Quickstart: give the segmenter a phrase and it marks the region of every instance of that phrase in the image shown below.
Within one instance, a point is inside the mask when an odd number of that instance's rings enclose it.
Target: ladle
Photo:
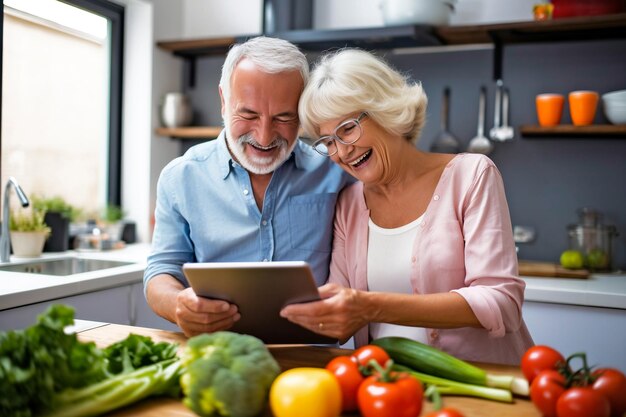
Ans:
[[[477,136],[470,140],[468,147],[468,152],[488,155],[493,149],[493,144],[484,134],[486,95],[486,87],[482,86],[480,91],[479,104],[478,119]]]
[[[441,131],[431,146],[430,150],[433,152],[442,153],[456,153],[460,152],[460,143],[456,137],[449,131],[448,121],[449,111],[449,106],[450,88],[445,86],[443,94],[441,122]]]

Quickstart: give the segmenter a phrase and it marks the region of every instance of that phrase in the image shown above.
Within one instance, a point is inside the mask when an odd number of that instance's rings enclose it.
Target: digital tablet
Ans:
[[[257,337],[267,344],[334,344],[337,340],[314,333],[279,316],[280,309],[289,304],[308,302],[320,299],[310,266],[304,261],[277,261],[275,262],[231,262],[187,263],[183,265],[183,273],[196,294],[208,298],[225,300],[238,306],[241,318],[228,330]]]

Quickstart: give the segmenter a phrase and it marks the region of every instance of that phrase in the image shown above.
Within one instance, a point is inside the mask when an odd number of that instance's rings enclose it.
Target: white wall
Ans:
[[[183,0],[182,27],[182,38],[187,39],[213,37],[219,37],[254,34],[260,34],[262,30],[262,0]]]
[[[145,187],[149,182],[149,178],[152,120],[150,109],[152,98],[152,47],[153,42],[152,5],[142,0],[119,0],[125,7],[124,79],[122,134],[122,204],[128,218],[136,222],[138,241],[148,242],[149,226],[150,188]]]

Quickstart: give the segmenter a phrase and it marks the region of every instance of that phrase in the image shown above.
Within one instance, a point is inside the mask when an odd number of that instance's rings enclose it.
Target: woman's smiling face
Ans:
[[[383,179],[388,171],[389,153],[388,146],[389,134],[367,115],[360,120],[361,128],[361,137],[351,145],[344,145],[336,140],[337,152],[329,158],[341,166],[347,172],[365,184],[377,183]],[[332,135],[337,127],[348,120],[357,118],[360,113],[355,113],[322,123],[319,127],[320,135]]]

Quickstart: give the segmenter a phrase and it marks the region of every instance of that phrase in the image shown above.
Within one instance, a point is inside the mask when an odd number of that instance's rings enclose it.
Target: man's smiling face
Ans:
[[[270,74],[262,71],[248,60],[244,59],[236,66],[231,79],[230,97],[226,98],[222,96],[222,113],[225,123],[228,146],[234,158],[247,170],[255,174],[267,174],[272,172],[286,160],[295,146],[299,126],[298,113],[298,101],[303,88],[303,80],[299,71],[292,71],[274,74]]]

